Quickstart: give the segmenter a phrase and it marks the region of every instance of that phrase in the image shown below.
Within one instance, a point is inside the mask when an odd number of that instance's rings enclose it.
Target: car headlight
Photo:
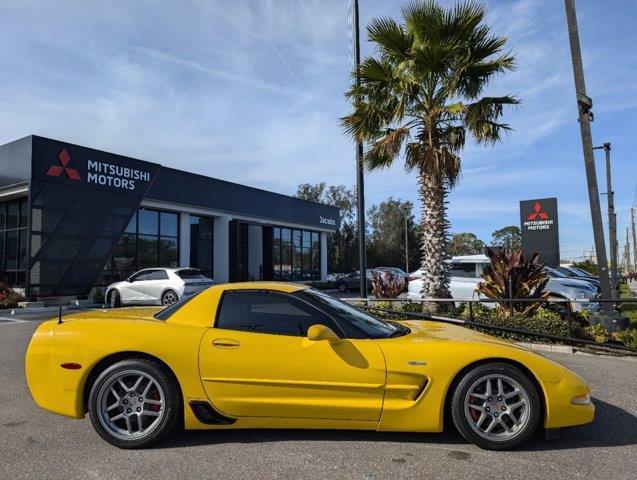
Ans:
[[[577,295],[577,298],[582,299],[587,299],[588,297],[588,296],[587,292],[583,291],[579,291]]]
[[[575,397],[571,399],[571,403],[574,405],[587,405],[591,404],[590,394],[585,394],[587,395],[583,395]]]

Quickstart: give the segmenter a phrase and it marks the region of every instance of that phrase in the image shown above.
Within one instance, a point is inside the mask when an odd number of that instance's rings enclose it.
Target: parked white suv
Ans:
[[[168,306],[173,304],[182,298],[193,294],[213,285],[214,281],[198,269],[188,268],[151,268],[139,271],[133,274],[124,281],[114,283],[108,286],[105,293],[105,297],[110,306],[114,308],[124,305],[161,305]]]
[[[480,281],[485,268],[491,265],[487,255],[469,255],[467,256],[455,256],[449,261],[451,266],[450,290],[452,298],[461,300],[487,298],[477,294],[476,289]],[[578,301],[595,299],[597,295],[597,288],[588,282],[572,278],[550,275],[549,281],[544,289],[551,297],[559,299],[578,300]],[[412,279],[408,285],[407,297],[413,299],[420,299],[422,287],[421,271],[417,271],[410,274]],[[584,309],[594,311],[599,307],[595,302],[577,302],[572,304],[573,311],[580,311]],[[484,303],[489,307],[494,308],[496,303]]]

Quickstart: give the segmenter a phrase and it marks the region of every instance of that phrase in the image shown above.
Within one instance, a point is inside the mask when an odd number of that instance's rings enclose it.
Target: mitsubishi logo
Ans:
[[[537,219],[538,218],[541,220],[548,220],[550,215],[546,212],[542,210],[542,207],[539,201],[536,201],[533,208],[534,211],[527,216],[528,221],[533,221]]]
[[[61,152],[59,153],[58,158],[60,165],[51,165],[46,174],[46,175],[51,176],[58,177],[64,172],[69,180],[81,180],[80,176],[77,170],[68,166],[70,160],[70,156],[65,147]]]

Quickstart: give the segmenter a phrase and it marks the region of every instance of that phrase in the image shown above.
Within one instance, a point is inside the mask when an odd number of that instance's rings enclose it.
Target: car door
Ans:
[[[144,299],[143,297],[144,302],[153,303],[161,302],[161,297],[164,291],[170,284],[168,273],[163,269],[157,269],[152,271],[144,281],[143,289]]]
[[[333,345],[326,341],[311,341],[306,338],[306,331],[312,324],[322,324],[341,334],[339,327],[332,318],[313,306],[288,294],[271,291],[237,290],[225,292],[220,303],[215,326],[205,333],[200,344],[200,373],[204,387],[211,403],[224,414],[237,417],[246,416],[353,420],[378,420],[381,412],[385,380],[385,362],[380,348],[370,339],[350,340],[345,338],[340,345]]]
[[[121,289],[121,299],[123,303],[143,303],[146,297],[144,290],[146,283],[150,277],[151,271],[149,270],[143,270],[130,276],[125,285]]]

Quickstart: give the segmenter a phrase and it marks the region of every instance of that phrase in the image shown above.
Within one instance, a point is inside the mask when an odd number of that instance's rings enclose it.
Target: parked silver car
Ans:
[[[152,268],[139,271],[131,275],[124,281],[114,283],[108,286],[105,293],[105,297],[110,306],[114,308],[124,305],[159,305],[170,306],[185,296],[191,295],[213,285],[213,280],[204,274],[201,270],[190,268]]]

